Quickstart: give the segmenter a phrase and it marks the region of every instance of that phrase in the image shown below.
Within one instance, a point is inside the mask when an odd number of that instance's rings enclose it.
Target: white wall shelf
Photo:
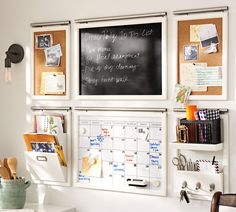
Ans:
[[[186,181],[188,186],[185,189],[190,199],[207,200],[211,200],[213,192],[210,191],[209,184],[214,184],[215,186],[214,191],[221,191],[226,193],[229,192],[229,147],[228,132],[229,126],[228,120],[229,116],[227,112],[228,110],[223,111],[225,112],[221,112],[220,119],[221,117],[221,139],[222,143],[216,144],[187,143],[178,143],[177,141],[173,141],[170,145],[174,152],[174,157],[180,153],[184,155],[188,160],[196,161],[197,160],[211,160],[214,156],[218,162],[219,160],[219,166],[222,173],[210,173],[194,171],[182,171],[176,170],[176,167],[172,166],[175,168],[174,173],[175,178],[173,180],[173,188],[175,195],[179,197],[179,194],[182,188],[183,182]],[[176,124],[178,124],[180,119],[184,118],[185,114],[185,111],[173,111],[176,112]],[[201,184],[201,189],[195,190],[197,182]]]
[[[224,143],[214,144],[206,144],[190,143],[183,143],[173,142],[172,144],[171,142],[171,147],[175,149],[189,150],[202,151],[210,151],[214,152],[215,151],[219,151],[223,150],[224,145],[222,144]]]

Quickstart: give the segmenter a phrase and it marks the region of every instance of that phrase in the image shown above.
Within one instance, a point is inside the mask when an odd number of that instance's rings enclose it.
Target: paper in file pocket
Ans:
[[[40,134],[31,133],[27,134],[24,134],[24,138],[27,150],[27,151],[31,152],[52,153],[57,153],[61,166],[65,166],[66,167],[67,165],[63,150],[62,146],[59,143],[54,135],[46,134]]]

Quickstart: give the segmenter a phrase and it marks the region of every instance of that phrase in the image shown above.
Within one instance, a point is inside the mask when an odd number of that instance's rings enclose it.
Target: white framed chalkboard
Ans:
[[[166,127],[166,112],[150,111],[135,111],[93,110],[88,109],[84,110],[77,109],[74,113],[74,175],[74,186],[93,189],[117,191],[153,195],[158,195],[165,196],[167,187],[167,156]],[[137,183],[136,185],[129,185],[131,180]]]
[[[76,56],[77,60],[76,66],[77,78],[76,93],[78,98],[87,99],[166,99],[166,80],[167,76],[166,47],[166,16],[160,17],[149,17],[111,20],[84,22],[78,22],[76,29],[76,37],[77,41],[76,46],[78,47]]]

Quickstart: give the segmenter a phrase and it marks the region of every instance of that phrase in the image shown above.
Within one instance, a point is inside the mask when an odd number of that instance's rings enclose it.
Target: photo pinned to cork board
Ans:
[[[34,27],[32,23],[32,29],[33,41],[32,50],[33,54],[32,63],[32,81],[33,81],[31,90],[33,99],[68,99],[69,97],[69,60],[69,50],[70,46],[69,41],[70,37],[69,32],[70,27],[69,24],[67,25],[50,26]]]
[[[228,11],[219,12],[200,14],[195,14],[181,15],[176,18],[176,22],[177,44],[176,48],[177,56],[177,83],[191,88],[190,100],[226,100],[227,98],[227,39],[228,28],[227,24],[228,20]]]

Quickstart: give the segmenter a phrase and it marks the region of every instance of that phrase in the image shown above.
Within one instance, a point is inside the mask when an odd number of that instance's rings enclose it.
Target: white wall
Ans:
[[[24,159],[23,155],[24,149],[24,145],[22,137],[22,133],[32,128],[28,122],[31,102],[28,91],[29,67],[30,27],[30,23],[64,20],[72,20],[80,18],[115,16],[166,11],[168,12],[168,89],[169,100],[165,101],[149,101],[151,102],[133,101],[129,102],[129,106],[158,107],[168,107],[169,124],[173,118],[171,97],[174,83],[174,69],[173,65],[174,58],[172,34],[173,34],[173,18],[172,11],[176,10],[220,6],[229,6],[229,76],[228,85],[229,97],[228,101],[208,101],[196,102],[201,107],[225,107],[230,109],[230,157],[231,163],[230,168],[231,192],[236,192],[236,164],[232,162],[236,160],[236,143],[234,139],[236,135],[234,128],[236,124],[235,75],[236,62],[235,53],[235,47],[236,43],[235,39],[236,29],[235,25],[236,15],[236,2],[233,0],[216,0],[212,1],[198,0],[182,0],[178,1],[164,0],[118,0],[120,1],[104,0],[95,1],[89,0],[66,0],[68,1],[48,0],[33,1],[27,0],[1,0],[0,5],[0,25],[1,29],[0,38],[0,67],[2,67],[0,73],[0,108],[2,112],[0,124],[0,157],[15,155],[19,160],[19,175],[28,176],[25,170]],[[90,190],[75,188],[68,188],[54,187],[47,189],[46,196],[47,201],[56,204],[75,206],[79,212],[123,212],[134,211],[138,212],[145,211],[154,212],[158,211],[179,212],[186,212],[191,210],[193,212],[205,212],[209,211],[209,202],[192,201],[190,205],[180,204],[178,199],[169,197],[158,197],[112,192]],[[22,45],[26,52],[26,56],[21,64],[14,66],[14,83],[10,85],[3,84],[3,69],[5,56],[5,52],[11,43],[18,43]],[[124,101],[113,101],[82,102],[70,100],[72,101],[53,102],[52,105],[66,105],[77,106],[82,105],[91,106],[95,104],[98,106],[124,106],[128,103]],[[174,129],[170,128],[168,136],[168,143],[174,139]],[[28,193],[31,199],[36,198],[34,185]],[[169,167],[169,180],[171,183],[173,177],[171,169]],[[169,188],[170,197],[172,195],[170,183]],[[37,102],[41,104],[50,104],[47,102]],[[74,60],[72,56],[72,65]]]

